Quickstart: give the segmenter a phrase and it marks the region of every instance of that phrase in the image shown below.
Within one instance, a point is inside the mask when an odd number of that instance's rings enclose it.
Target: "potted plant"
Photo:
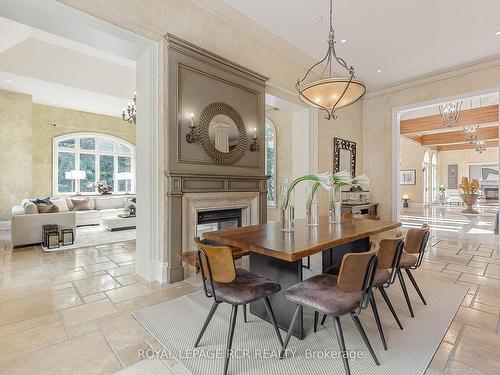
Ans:
[[[443,184],[439,184],[437,188],[439,199],[439,201],[441,204],[445,204],[446,202],[445,194],[446,190],[445,186]]]
[[[475,193],[479,190],[479,184],[478,180],[474,179],[470,183],[468,177],[462,177],[461,183],[459,186],[463,193],[461,195],[462,198],[467,207],[465,210],[461,211],[462,213],[475,214],[479,214],[478,210],[473,209],[473,205],[477,203],[479,196],[480,195]]]

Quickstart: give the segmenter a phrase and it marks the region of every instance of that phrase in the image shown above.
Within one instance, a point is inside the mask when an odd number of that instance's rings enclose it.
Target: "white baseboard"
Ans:
[[[9,220],[7,221],[0,221],[0,230],[10,230],[11,228],[11,221]]]

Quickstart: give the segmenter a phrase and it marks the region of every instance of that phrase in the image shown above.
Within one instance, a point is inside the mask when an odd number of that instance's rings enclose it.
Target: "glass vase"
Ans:
[[[329,193],[329,221],[330,223],[339,224],[341,221],[341,207],[340,190],[333,188],[332,188]]]
[[[280,202],[281,214],[280,218],[281,224],[281,230],[284,232],[294,232],[294,194],[293,190],[289,191],[290,186],[287,179],[285,179],[284,183],[281,187],[280,192]]]
[[[311,186],[308,189],[307,193],[306,216],[306,226],[313,227],[319,226],[319,207],[317,195],[318,194],[310,195],[318,192],[314,192]]]

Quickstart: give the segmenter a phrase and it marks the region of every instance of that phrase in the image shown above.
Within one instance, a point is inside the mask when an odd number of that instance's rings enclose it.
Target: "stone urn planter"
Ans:
[[[463,193],[465,194],[461,194],[461,196],[464,202],[467,207],[465,210],[461,211],[462,213],[473,214],[479,214],[478,210],[473,209],[473,205],[475,205],[476,204],[479,197],[479,194],[467,194]]]

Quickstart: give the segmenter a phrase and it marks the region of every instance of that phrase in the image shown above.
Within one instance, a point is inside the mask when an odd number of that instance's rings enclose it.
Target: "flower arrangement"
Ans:
[[[330,172],[326,172],[315,175],[305,175],[297,178],[288,187],[286,195],[281,198],[281,208],[284,209],[288,208],[291,193],[297,184],[303,181],[310,181],[314,182],[307,200],[307,207],[311,205],[317,190],[321,187],[328,191],[333,189],[336,193],[340,192],[341,188],[345,186],[360,186],[369,184],[369,178],[364,174],[352,178],[349,172],[345,171],[346,170],[333,174]]]
[[[98,192],[103,195],[111,194],[113,187],[108,185],[106,181],[104,180],[94,183],[90,183],[89,182],[88,187],[91,187],[97,189]]]

